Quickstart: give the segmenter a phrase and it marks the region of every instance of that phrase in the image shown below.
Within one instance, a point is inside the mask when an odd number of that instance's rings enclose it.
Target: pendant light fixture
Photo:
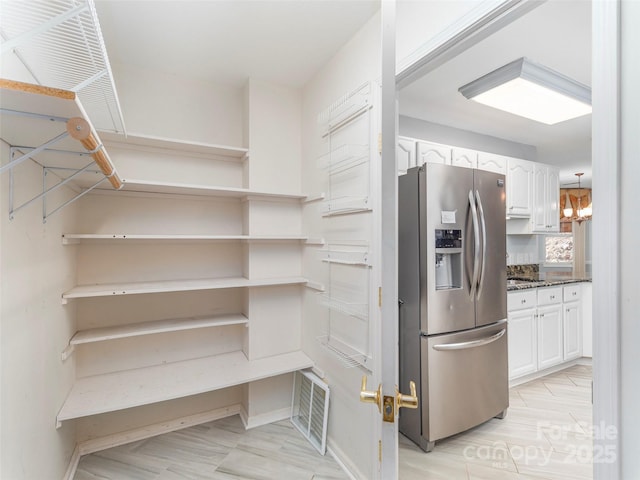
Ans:
[[[565,196],[564,207],[562,210],[562,214],[563,218],[580,223],[591,218],[592,216],[592,208],[591,193],[590,189],[582,189],[581,184],[581,178],[585,173],[578,173],[574,174],[578,177],[578,189],[565,190],[564,194]],[[575,204],[570,200],[575,199]]]
[[[522,57],[479,78],[459,88],[460,93],[468,99],[517,115],[550,125],[589,114],[592,112],[590,88],[554,70]]]

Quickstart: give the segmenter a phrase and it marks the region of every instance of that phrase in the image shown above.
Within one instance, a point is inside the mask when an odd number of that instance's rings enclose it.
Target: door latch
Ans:
[[[374,391],[367,391],[367,379],[366,375],[363,375],[362,379],[360,395],[360,401],[366,403],[373,403],[377,405],[379,412],[382,412],[382,386],[383,385],[379,384],[378,389]]]
[[[417,396],[415,382],[410,381],[410,395],[400,393],[396,385],[396,396],[383,396],[381,383],[376,391],[367,391],[367,380],[366,375],[363,375],[361,384],[360,399],[363,402],[376,404],[380,413],[382,413],[383,421],[393,423],[398,412],[399,408],[412,408],[414,409],[418,407],[418,398]]]

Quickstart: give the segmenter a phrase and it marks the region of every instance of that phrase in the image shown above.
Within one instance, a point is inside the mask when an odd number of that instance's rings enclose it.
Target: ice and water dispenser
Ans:
[[[463,269],[462,246],[462,231],[453,229],[435,229],[435,282],[436,290],[443,290],[458,289],[462,288]]]

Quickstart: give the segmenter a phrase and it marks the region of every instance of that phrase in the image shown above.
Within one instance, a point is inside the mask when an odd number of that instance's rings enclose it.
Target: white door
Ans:
[[[537,371],[537,349],[536,308],[531,308],[518,311],[510,312],[508,316],[508,348],[509,378],[511,379]]]
[[[551,232],[559,232],[560,221],[559,208],[559,191],[560,187],[559,178],[559,169],[552,167],[548,167],[547,171],[546,188],[546,196],[547,230]]]
[[[417,152],[416,157],[417,165],[420,166],[426,163],[432,163],[450,165],[451,163],[451,147],[421,141],[417,141]]]
[[[507,165],[507,176],[506,180],[507,192],[507,197],[506,201],[507,207],[507,215],[522,217],[529,217],[532,212],[533,163],[531,161],[509,158]]]
[[[408,169],[416,166],[416,141],[413,139],[405,137],[399,137],[397,144],[397,163],[398,175],[404,175]]]
[[[478,152],[478,164],[477,168],[483,170],[505,175],[507,174],[507,162],[509,157],[504,156],[485,152]]]
[[[580,333],[581,327],[580,302],[576,301],[576,302],[565,303],[563,306],[563,332],[564,354],[564,361],[578,358],[581,354],[581,345],[582,341]]]
[[[548,306],[538,307],[537,321],[538,331],[538,369],[544,369],[563,362],[563,348],[562,333],[563,335],[561,305],[550,305]]]
[[[451,153],[451,165],[456,166],[473,169],[478,168],[478,153],[475,151],[466,149],[458,148],[452,148]]]
[[[547,217],[546,206],[547,194],[546,190],[547,178],[547,167],[543,165],[535,163],[534,165],[533,188],[533,231],[542,232],[547,231]]]

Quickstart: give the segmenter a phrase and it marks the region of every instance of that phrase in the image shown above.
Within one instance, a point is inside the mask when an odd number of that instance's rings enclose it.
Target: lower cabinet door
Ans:
[[[581,327],[580,302],[572,302],[563,304],[563,316],[564,350],[564,361],[575,359],[581,356],[581,346],[582,342]]]
[[[525,309],[508,313],[508,326],[509,330],[508,341],[508,353],[509,375],[509,380],[537,371],[537,342],[536,309]]]
[[[564,361],[563,346],[563,328],[562,305],[549,305],[551,306],[538,307],[537,313],[538,333],[538,369],[544,369],[558,364]]]

